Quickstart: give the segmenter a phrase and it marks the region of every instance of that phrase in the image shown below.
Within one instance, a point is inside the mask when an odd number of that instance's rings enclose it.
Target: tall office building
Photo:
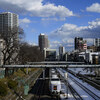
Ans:
[[[62,54],[62,55],[65,54],[65,47],[61,46],[59,48],[59,55]]]
[[[94,46],[98,46],[96,47],[100,46],[100,38],[95,38],[94,41]]]
[[[48,48],[49,47],[48,36],[44,34],[40,34],[39,37],[38,41],[39,43],[40,50],[43,51],[45,49],[43,48]]]
[[[79,45],[80,41],[83,41],[83,38],[81,37],[75,37],[74,43],[75,43],[74,47],[75,45],[75,50],[79,49]]]
[[[10,30],[8,29],[11,29],[15,27],[18,27],[18,15],[10,12],[3,12],[5,13],[1,13],[0,16],[0,31],[1,33],[5,33],[6,32]]]
[[[59,60],[63,60],[63,57],[65,53],[65,47],[61,46],[59,48]]]

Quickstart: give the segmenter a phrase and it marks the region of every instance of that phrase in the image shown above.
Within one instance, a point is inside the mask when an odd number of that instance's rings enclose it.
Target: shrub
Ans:
[[[11,90],[12,89],[16,90],[18,84],[17,81],[13,80],[9,80],[8,82],[8,86]]]
[[[2,82],[0,82],[0,96],[6,96],[7,94],[7,85]]]

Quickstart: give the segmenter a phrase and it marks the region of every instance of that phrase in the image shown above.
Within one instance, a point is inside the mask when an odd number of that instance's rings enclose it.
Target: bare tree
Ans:
[[[22,64],[26,64],[28,62],[34,62],[43,61],[44,60],[43,55],[38,46],[34,46],[30,45],[29,44],[24,42],[24,43],[21,44],[20,49],[19,55],[20,63]]]
[[[18,37],[22,37],[20,36],[24,33],[22,29],[17,27],[13,27],[15,28],[10,28],[5,31],[1,33],[1,37],[4,41],[4,47],[2,51],[3,55],[3,62],[4,66],[6,64],[12,64],[16,63],[17,60],[18,62],[18,57],[19,43],[20,38]]]
[[[4,28],[7,30],[4,30],[4,31],[0,33],[0,37],[4,40],[4,46],[2,51],[3,55],[3,65],[7,64],[11,65],[9,64],[14,64],[18,63],[18,56],[19,52],[18,54],[19,50],[19,42],[22,37],[24,33],[23,29],[21,29],[20,27],[16,27],[10,28],[12,27],[8,28]],[[6,76],[8,73],[8,68],[6,68]]]

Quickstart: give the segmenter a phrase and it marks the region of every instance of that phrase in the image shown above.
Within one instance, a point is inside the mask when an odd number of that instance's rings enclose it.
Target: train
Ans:
[[[61,93],[61,82],[57,74],[55,69],[51,69],[50,79],[49,84],[49,86],[51,94],[58,95]]]

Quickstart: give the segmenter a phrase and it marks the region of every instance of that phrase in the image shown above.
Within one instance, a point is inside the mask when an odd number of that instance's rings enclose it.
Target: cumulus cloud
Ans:
[[[51,18],[52,17],[46,17],[48,18],[43,18],[40,20],[45,21],[51,21],[49,20],[54,21],[65,21],[67,19],[65,18],[59,18],[55,17]]]
[[[31,23],[30,19],[26,18],[22,19],[19,19],[19,23],[21,24],[22,23]]]
[[[86,39],[83,39],[87,41],[87,45],[93,45],[94,39],[92,38],[84,38]]]
[[[89,22],[87,23],[90,25],[86,26],[82,26],[78,27],[77,25],[73,24],[66,23],[59,28],[52,32],[51,33],[50,37],[51,36],[55,36],[56,38],[56,36],[61,38],[68,37],[72,37],[72,38],[76,36],[88,37],[92,37],[90,38],[94,37],[92,38],[99,36],[100,38],[100,19],[96,19],[95,21]]]
[[[64,6],[59,5],[57,6],[52,3],[47,3],[43,4],[43,1],[45,0],[27,0],[29,1],[25,0],[15,0],[17,1],[13,0],[0,0],[0,8],[7,10],[12,11],[19,13],[19,12],[22,13],[29,13],[31,16],[44,17],[58,16],[62,18],[65,17],[74,16],[73,12],[69,10],[69,9]]]
[[[31,23],[31,20],[27,18],[22,18],[24,19],[19,19],[19,25],[23,28],[28,28],[29,27],[29,23]]]
[[[98,3],[93,3],[93,4],[85,9],[90,12],[95,12],[100,13],[100,4]]]
[[[72,24],[66,23],[59,28],[51,32],[49,36],[53,42],[55,40],[57,39],[55,38],[59,39],[61,44],[64,45],[66,46],[64,47],[73,46],[74,46],[74,38],[77,37],[82,37],[86,39],[89,45],[90,43],[92,46],[93,42],[93,38],[100,38],[100,19],[97,19],[91,22],[88,22],[88,26],[80,26],[80,27],[74,24]]]
[[[50,44],[50,48],[54,48],[53,49],[57,48],[62,44],[60,42],[56,40],[57,41],[51,41]]]

